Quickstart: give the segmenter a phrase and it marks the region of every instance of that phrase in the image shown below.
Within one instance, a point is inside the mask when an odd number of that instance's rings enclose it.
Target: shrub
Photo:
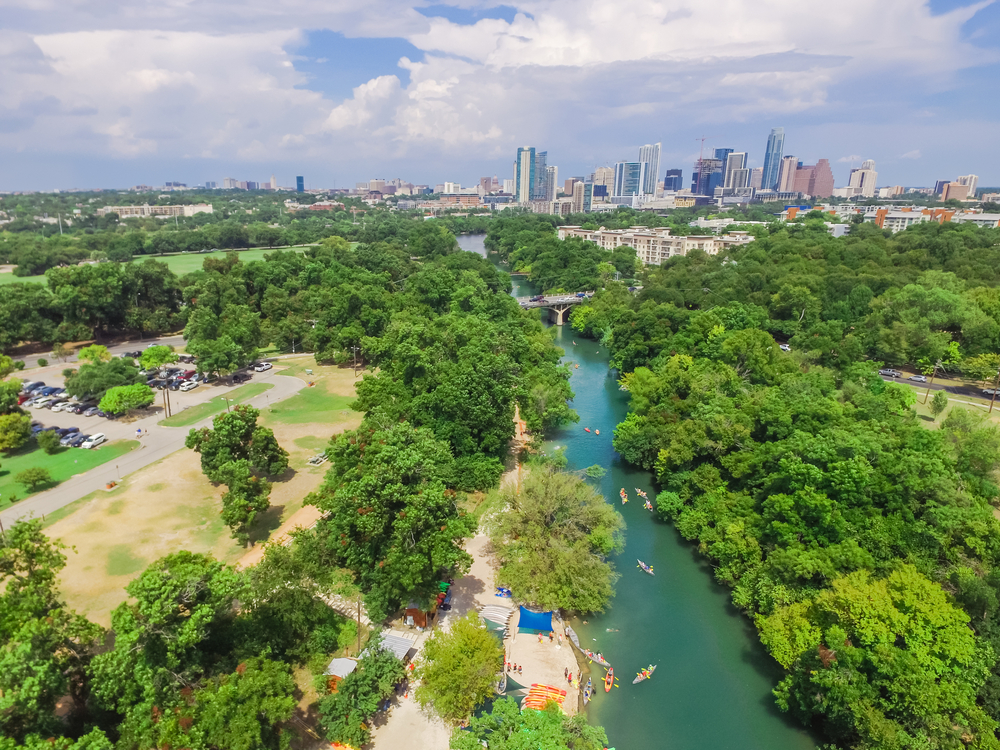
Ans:
[[[44,358],[38,358],[37,362],[39,367],[43,367],[47,366],[48,362],[48,360]]]
[[[46,469],[42,467],[32,467],[17,474],[14,479],[17,483],[22,484],[27,488],[29,492],[34,492],[40,487],[53,481],[50,472]]]
[[[39,446],[47,455],[51,455],[57,452],[60,447],[60,437],[53,431],[41,431],[36,436],[36,440]]]

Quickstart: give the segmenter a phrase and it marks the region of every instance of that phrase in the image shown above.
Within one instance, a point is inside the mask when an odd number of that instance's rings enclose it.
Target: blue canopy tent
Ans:
[[[530,631],[547,633],[553,630],[552,623],[552,611],[541,613],[533,612],[521,606],[519,612],[519,617],[518,628],[522,631]]]

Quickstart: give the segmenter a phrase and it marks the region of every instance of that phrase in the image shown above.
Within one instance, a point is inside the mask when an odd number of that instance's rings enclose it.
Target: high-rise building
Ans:
[[[504,179],[502,186],[502,192],[506,194],[513,194],[515,189],[515,179]]]
[[[762,186],[763,170],[762,166],[751,170],[749,187],[759,190]]]
[[[722,162],[714,158],[704,158],[695,162],[692,178],[691,189],[695,195],[712,196],[716,187],[722,186],[723,178]]]
[[[614,175],[613,197],[619,198],[630,197],[643,194],[645,183],[646,171],[648,167],[648,162],[619,162],[615,164]]]
[[[716,148],[714,151],[714,158],[718,159],[722,163],[724,172],[726,167],[728,156],[734,152],[734,148]]]
[[[547,190],[547,152],[536,152],[535,157],[534,180],[532,187],[532,200],[546,200]]]
[[[300,192],[304,192],[304,176],[296,176],[296,191],[302,193]]]
[[[655,195],[659,172],[659,161],[660,157],[661,143],[647,144],[639,148],[639,162],[647,164],[642,192],[647,195]]]
[[[851,169],[849,186],[855,189],[855,194],[870,198],[875,196],[878,173],[875,170],[875,162],[872,160],[865,160],[860,169]]]
[[[611,167],[599,167],[595,169],[593,183],[597,185],[607,186],[609,188],[613,187],[614,181],[615,169]]]
[[[968,197],[973,198],[975,197],[978,184],[978,176],[971,173],[970,175],[960,176],[956,178],[955,182],[962,185],[966,185],[968,188]]]
[[[518,149],[515,165],[514,193],[516,203],[525,204],[532,200],[535,181],[535,164],[536,156],[534,147],[522,147]]]
[[[226,177],[223,181],[223,189],[234,189],[238,188],[238,180],[230,177]]]
[[[678,191],[682,189],[683,183],[681,169],[667,169],[664,181],[664,191]]]
[[[573,177],[567,178],[564,182],[563,191],[566,195],[570,196],[574,196],[574,185],[579,182],[583,182],[583,178]]]
[[[270,184],[270,189],[273,190],[277,190],[277,184],[276,179],[274,174],[271,175]]]
[[[746,169],[747,156],[747,152],[740,152],[730,151],[726,158],[725,167],[724,188],[740,188],[749,186],[749,170]],[[738,180],[742,184],[735,184],[734,180],[738,171],[740,173]]]
[[[555,201],[557,196],[558,188],[558,166],[546,166],[546,176],[544,190],[544,200],[551,201]]]
[[[784,128],[778,127],[772,129],[769,135],[763,164],[762,183],[762,189],[777,189],[780,165],[783,156]]]
[[[591,211],[593,184],[585,183],[581,181],[575,181],[572,187],[572,211],[575,213],[587,212]]]
[[[799,165],[796,169],[792,191],[809,195],[813,197],[828,197],[833,194],[834,182],[832,170],[827,159],[821,159],[814,165]]]
[[[949,180],[938,180],[935,184],[934,191],[933,189],[934,194],[940,195],[943,191],[944,187],[951,181]]]
[[[968,186],[954,181],[946,184],[942,191],[941,198],[942,202],[950,199],[963,200],[969,198],[969,190]]]
[[[205,184],[206,189],[216,189],[217,187],[217,182],[213,181],[206,181]]]

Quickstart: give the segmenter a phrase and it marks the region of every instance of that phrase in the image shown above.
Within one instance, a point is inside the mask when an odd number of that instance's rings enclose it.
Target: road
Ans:
[[[991,397],[983,393],[981,387],[970,385],[957,386],[937,383],[932,383],[930,387],[932,391],[942,390],[957,395],[968,397],[990,399]],[[893,382],[911,386],[915,388],[926,390],[929,384],[908,380],[909,376],[904,374],[904,377],[896,378],[881,376],[885,382]]]
[[[213,416],[188,427],[166,427],[156,424],[163,416],[159,413],[129,424],[130,431],[140,427],[149,432],[141,438],[141,447],[122,456],[114,462],[109,462],[68,480],[54,488],[25,499],[0,512],[0,520],[6,528],[23,517],[38,517],[49,514],[105,486],[109,481],[117,481],[183,448],[185,439],[190,429],[211,426]],[[284,376],[272,371],[256,374],[253,382],[271,382],[275,387],[246,402],[259,409],[290,397],[307,385],[297,377]]]
[[[112,354],[117,355],[127,351],[140,351],[153,343],[176,347],[182,347],[186,340],[180,335],[157,338],[153,337],[145,339],[135,339],[107,347]],[[15,360],[25,361],[25,368],[37,367],[39,358],[45,358],[50,364],[56,364],[64,362],[53,357],[51,352],[43,352],[36,354],[14,357]],[[65,361],[67,365],[78,362],[76,353]]]
[[[519,304],[523,308],[544,307],[556,304],[579,304],[588,300],[586,297],[578,297],[574,294],[563,294],[559,295],[546,295],[542,301],[532,301],[531,297],[522,297],[516,298]]]

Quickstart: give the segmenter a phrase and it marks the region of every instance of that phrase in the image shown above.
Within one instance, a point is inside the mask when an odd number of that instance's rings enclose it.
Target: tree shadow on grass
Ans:
[[[283,505],[271,505],[269,508],[258,516],[248,534],[250,543],[254,545],[262,541],[266,541],[275,530],[281,526],[284,507]]]

